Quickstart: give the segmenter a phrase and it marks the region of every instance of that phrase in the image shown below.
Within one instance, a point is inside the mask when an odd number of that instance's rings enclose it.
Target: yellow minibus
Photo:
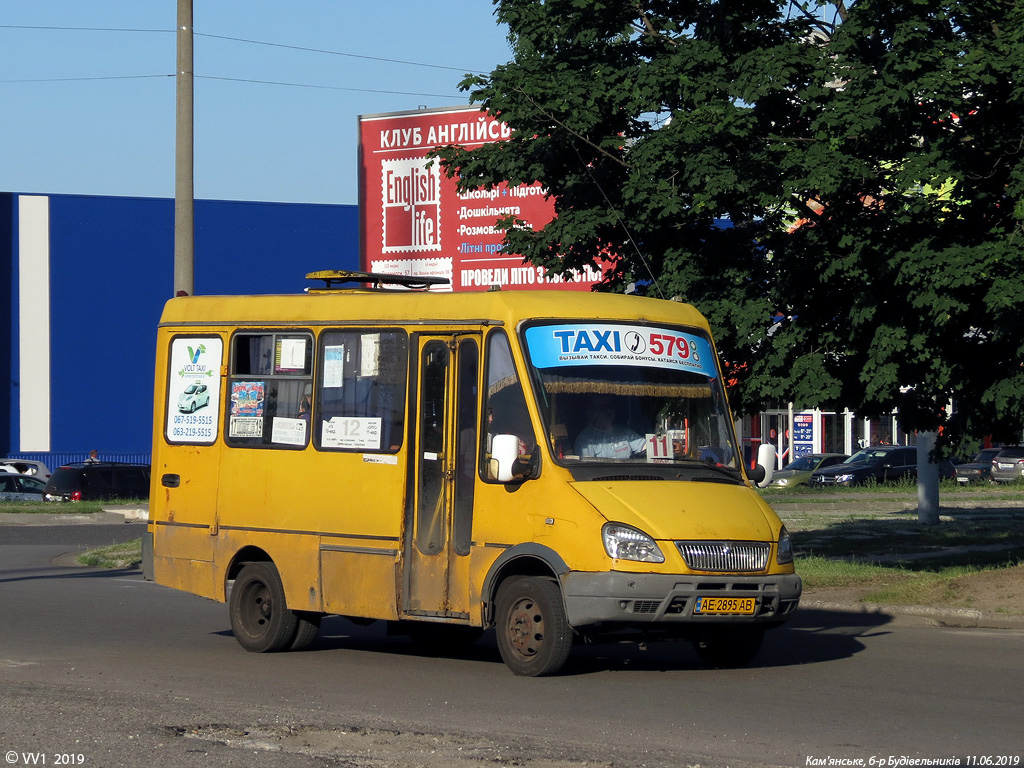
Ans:
[[[693,307],[676,301],[599,293],[504,291],[456,294],[422,289],[440,280],[331,271],[306,275],[317,284],[300,295],[187,296],[168,300],[158,328],[150,517],[144,542],[144,572],[160,584],[228,603],[231,628],[242,647],[253,652],[300,650],[314,641],[323,615],[389,622],[389,629],[444,648],[472,641],[493,627],[501,657],[516,675],[537,676],[559,671],[575,642],[674,639],[691,641],[706,664],[744,666],[758,653],[765,630],[779,625],[796,610],[802,590],[787,529],[753,486],[770,481],[773,450],[767,445],[753,468],[744,465],[707,320]]]

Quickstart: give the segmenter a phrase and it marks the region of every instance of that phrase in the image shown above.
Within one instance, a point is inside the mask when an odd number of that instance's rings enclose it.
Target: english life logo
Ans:
[[[382,212],[382,253],[432,252],[441,250],[441,223],[440,172],[437,162],[427,168],[423,158],[382,160],[381,178]]]

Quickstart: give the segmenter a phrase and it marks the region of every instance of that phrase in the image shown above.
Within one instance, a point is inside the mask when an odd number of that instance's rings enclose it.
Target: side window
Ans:
[[[231,340],[228,419],[226,442],[230,445],[240,447],[303,448],[308,442],[309,405],[312,394],[312,361],[313,339],[309,332],[239,332]]]
[[[535,455],[536,451],[536,440],[530,420],[523,389],[516,372],[507,336],[503,331],[494,331],[488,337],[487,346],[485,402],[484,406],[486,439],[481,442],[481,475],[487,479],[493,479],[490,473],[490,446],[495,434],[514,434],[519,438],[521,453]]]
[[[315,443],[322,450],[370,452],[396,452],[401,448],[404,435],[408,354],[408,340],[405,332],[393,330],[360,330],[329,330],[321,335],[319,354],[319,376],[314,407]]]

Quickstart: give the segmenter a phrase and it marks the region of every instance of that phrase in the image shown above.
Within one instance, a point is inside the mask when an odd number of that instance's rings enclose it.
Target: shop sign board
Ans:
[[[814,413],[798,413],[793,415],[793,457],[794,459],[814,452]]]
[[[533,229],[543,228],[554,216],[554,202],[540,184],[506,184],[459,193],[455,181],[442,174],[439,161],[429,161],[426,153],[439,146],[455,144],[471,149],[490,142],[506,140],[510,135],[508,126],[476,107],[453,107],[359,116],[359,189],[361,269],[368,272],[449,278],[452,291],[482,291],[497,286],[504,288],[588,290],[601,274],[592,269],[569,281],[524,262],[521,256],[502,252],[503,231],[495,227],[499,219],[511,215]]]

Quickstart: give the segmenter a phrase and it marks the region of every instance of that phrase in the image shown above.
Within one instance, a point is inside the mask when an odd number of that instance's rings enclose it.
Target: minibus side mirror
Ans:
[[[759,444],[757,456],[757,465],[748,473],[751,480],[760,488],[766,487],[771,483],[776,461],[776,454],[774,446],[767,443]]]
[[[535,462],[528,459],[521,454],[522,445],[518,436],[510,434],[493,435],[491,443],[490,474],[500,482],[507,483],[522,481],[535,475]]]

